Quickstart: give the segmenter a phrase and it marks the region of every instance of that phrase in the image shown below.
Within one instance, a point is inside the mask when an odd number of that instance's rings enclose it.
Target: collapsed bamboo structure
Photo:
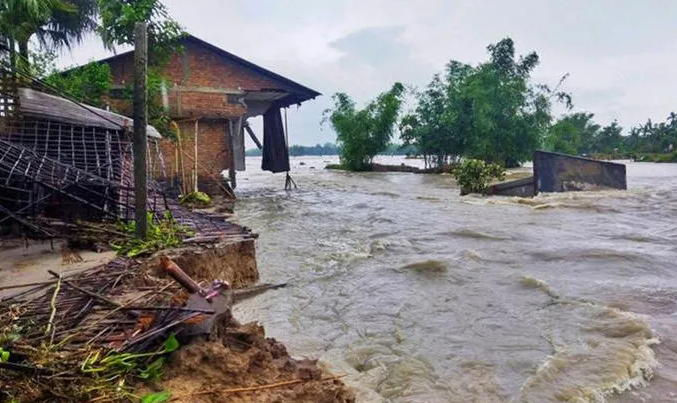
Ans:
[[[19,225],[25,235],[32,237],[51,238],[60,236],[58,229],[64,227],[51,228],[43,218],[48,217],[58,222],[95,221],[129,221],[134,219],[135,198],[131,136],[133,123],[129,118],[83,104],[55,94],[55,90],[38,80],[17,76],[16,71],[0,66],[0,227],[11,222]],[[161,185],[151,180],[148,184],[148,210],[157,219],[170,215],[196,234],[186,241],[192,242],[230,238],[249,239],[255,236],[248,229],[226,222],[221,216],[189,212],[173,199],[167,197]],[[148,165],[164,163],[156,142],[161,137],[156,129],[149,126],[148,154],[157,156]]]

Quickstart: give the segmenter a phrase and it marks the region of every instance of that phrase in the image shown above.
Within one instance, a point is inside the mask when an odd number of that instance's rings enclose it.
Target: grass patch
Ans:
[[[327,164],[325,167],[325,169],[334,170],[339,170],[348,171],[349,169],[345,166],[341,164]]]
[[[640,162],[668,163],[677,163],[677,151],[672,153],[663,154],[657,153],[650,153],[638,154],[634,159],[635,161]]]
[[[208,208],[211,204],[211,198],[204,192],[197,191],[195,192],[191,192],[180,198],[180,202],[181,204],[190,208]]]
[[[155,220],[152,213],[148,213],[147,221],[148,225],[147,235],[145,240],[136,238],[136,222],[132,221],[125,223],[118,223],[118,231],[122,232],[129,235],[129,237],[121,241],[110,243],[111,248],[119,255],[131,258],[180,245],[182,238],[194,235],[191,231],[176,222],[168,212],[162,218]]]

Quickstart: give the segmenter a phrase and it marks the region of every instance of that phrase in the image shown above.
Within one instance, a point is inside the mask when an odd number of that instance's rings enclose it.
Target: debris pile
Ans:
[[[31,401],[54,399],[81,401],[97,398],[116,398],[126,396],[130,377],[144,377],[143,372],[151,362],[174,349],[164,350],[164,344],[177,326],[214,311],[189,308],[171,302],[179,290],[176,285],[141,273],[139,263],[128,259],[118,258],[109,263],[66,277],[52,271],[55,279],[4,299],[0,304],[0,345],[9,355],[0,364],[0,386],[5,394]]]
[[[234,401],[305,401],[352,402],[353,396],[337,378],[324,376],[314,361],[292,359],[281,344],[265,337],[262,327],[255,324],[240,325],[231,315],[232,304],[249,296],[284,285],[261,285],[232,291],[227,281],[215,281],[206,288],[188,276],[170,259],[161,257],[155,271],[135,260],[118,258],[106,264],[72,275],[61,275],[52,271],[53,279],[0,301],[0,357],[0,399],[21,402],[105,402],[140,401],[142,396],[164,393],[174,401],[197,402],[230,401],[223,396],[233,395]]]

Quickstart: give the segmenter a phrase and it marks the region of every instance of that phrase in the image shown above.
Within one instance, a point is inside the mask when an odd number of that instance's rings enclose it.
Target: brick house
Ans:
[[[236,187],[236,171],[244,170],[244,140],[245,130],[260,145],[247,123],[248,118],[264,115],[263,151],[264,155],[263,169],[278,172],[288,171],[288,157],[284,131],[279,110],[318,97],[320,93],[243,59],[191,35],[180,40],[183,50],[172,55],[162,74],[167,79],[163,83],[163,102],[180,133],[181,145],[164,138],[159,145],[163,156],[164,168],[158,163],[156,158],[151,158],[152,170],[157,179],[168,178],[191,183],[195,170],[200,189],[212,193],[216,192],[223,171],[229,171],[230,187]],[[111,104],[119,112],[130,113],[130,103],[122,99],[121,91],[133,82],[133,51],[116,55],[99,62],[110,65],[113,78],[113,89],[111,93]]]

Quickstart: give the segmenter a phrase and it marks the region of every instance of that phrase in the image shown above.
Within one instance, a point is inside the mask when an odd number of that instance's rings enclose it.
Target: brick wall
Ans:
[[[201,182],[213,183],[212,177],[220,177],[220,172],[230,167],[230,155],[226,138],[227,120],[242,116],[246,111],[244,106],[235,102],[233,95],[243,91],[253,91],[265,89],[275,89],[286,90],[276,82],[261,74],[233,63],[213,51],[188,40],[184,45],[184,53],[173,54],[163,73],[167,78],[168,96],[171,117],[178,121],[182,119],[199,117],[198,150],[198,175]],[[133,81],[133,54],[126,54],[109,61],[115,85],[130,85]],[[194,122],[179,122],[181,129],[185,171],[188,179],[193,166],[194,142]],[[177,173],[176,148],[171,141],[163,139],[159,142],[166,166],[166,173],[171,176]],[[129,102],[118,99],[111,99],[110,103],[114,110],[124,114],[131,114],[131,106]],[[152,168],[157,179],[161,176],[161,170],[156,156],[151,155],[151,160],[156,160]]]
[[[240,88],[244,90],[260,90],[266,88],[283,88],[265,76],[228,61],[210,49],[189,42],[184,45],[184,52],[173,55],[165,71],[172,80],[174,84],[179,85],[216,88],[230,90],[236,90]]]
[[[221,180],[221,171],[228,170],[230,163],[230,157],[226,137],[228,125],[228,120],[200,119],[198,125],[197,147],[198,151],[198,182],[204,184],[213,184]],[[191,175],[194,169],[195,131],[195,121],[184,121],[178,123],[181,135],[181,145],[186,183],[191,183]],[[171,141],[163,138],[158,144],[164,160],[166,173],[169,178],[179,175],[178,147]],[[155,179],[163,179],[160,163],[155,163],[152,167]],[[200,189],[213,193],[218,186],[210,186],[210,189]],[[156,155],[152,155],[151,160],[156,160]]]
[[[213,118],[236,117],[247,112],[242,105],[228,100],[228,94],[233,95],[243,91],[256,91],[264,89],[287,90],[278,83],[261,74],[231,62],[211,50],[191,42],[186,42],[183,53],[173,54],[162,74],[167,77],[168,97],[172,116],[178,118],[199,116]],[[133,83],[133,54],[124,54],[107,62],[111,67],[114,85],[127,85]],[[114,100],[113,104],[121,110],[130,110]]]

